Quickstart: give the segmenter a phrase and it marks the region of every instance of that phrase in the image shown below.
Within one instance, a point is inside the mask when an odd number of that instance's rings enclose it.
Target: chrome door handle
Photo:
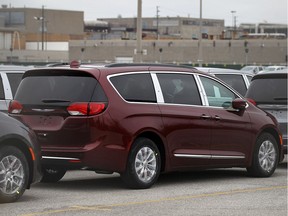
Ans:
[[[216,115],[214,118],[216,120],[221,120],[221,117],[220,117]]]
[[[206,119],[211,119],[211,116],[209,116],[205,114],[204,113],[201,117],[201,118]]]

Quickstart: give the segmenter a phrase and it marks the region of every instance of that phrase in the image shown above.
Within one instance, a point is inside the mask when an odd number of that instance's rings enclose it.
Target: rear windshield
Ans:
[[[287,80],[286,78],[282,78],[278,77],[280,78],[272,78],[254,79],[250,85],[248,90],[245,97],[253,99],[257,104],[287,104]]]
[[[101,87],[96,79],[92,77],[86,76],[69,76],[65,75],[61,76],[47,76],[28,76],[23,79],[14,98],[23,104],[39,104],[37,105],[46,104],[60,103],[83,102],[96,101],[105,98],[104,94]]]

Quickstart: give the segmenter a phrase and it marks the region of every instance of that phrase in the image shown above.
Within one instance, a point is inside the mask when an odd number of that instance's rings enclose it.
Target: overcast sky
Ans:
[[[235,11],[236,20],[237,26],[241,23],[262,23],[262,22],[287,24],[287,0],[202,0],[203,4],[202,14],[203,18],[224,19],[226,26],[232,26],[232,15],[231,11]],[[80,11],[84,11],[84,20],[94,20],[98,18],[112,18],[120,16],[125,17],[137,17],[137,4],[138,0],[0,0],[1,5],[4,4],[13,7],[41,8],[43,4],[45,9],[50,9],[73,10]],[[156,17],[156,7],[159,6],[159,17],[165,17],[169,16],[173,17],[177,16],[199,18],[200,4],[200,0],[142,0],[142,17]]]

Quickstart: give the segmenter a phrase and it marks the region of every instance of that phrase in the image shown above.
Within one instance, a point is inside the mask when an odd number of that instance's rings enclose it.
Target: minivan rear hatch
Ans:
[[[81,148],[86,144],[90,142],[90,130],[88,129],[89,119],[105,110],[107,99],[100,85],[95,77],[91,74],[83,71],[55,69],[49,70],[33,70],[25,74],[23,79],[20,84],[15,96],[15,100],[10,103],[9,111],[10,115],[14,116],[34,130],[37,134],[42,147],[73,148]]]

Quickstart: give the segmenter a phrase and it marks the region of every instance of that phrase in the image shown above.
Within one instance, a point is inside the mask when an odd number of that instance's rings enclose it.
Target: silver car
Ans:
[[[245,96],[247,98],[257,106],[261,109],[271,114],[276,117],[276,118],[279,123],[280,129],[282,133],[283,139],[284,153],[288,154],[287,153],[287,137],[288,139],[287,132],[287,82],[288,68],[283,70],[264,73],[260,73],[254,76],[247,92]]]
[[[222,80],[233,88],[242,95],[244,96],[250,84],[252,78],[254,74],[252,73],[238,70],[222,68],[215,68],[201,67],[197,67],[195,68],[201,71],[206,72],[213,75]]]

